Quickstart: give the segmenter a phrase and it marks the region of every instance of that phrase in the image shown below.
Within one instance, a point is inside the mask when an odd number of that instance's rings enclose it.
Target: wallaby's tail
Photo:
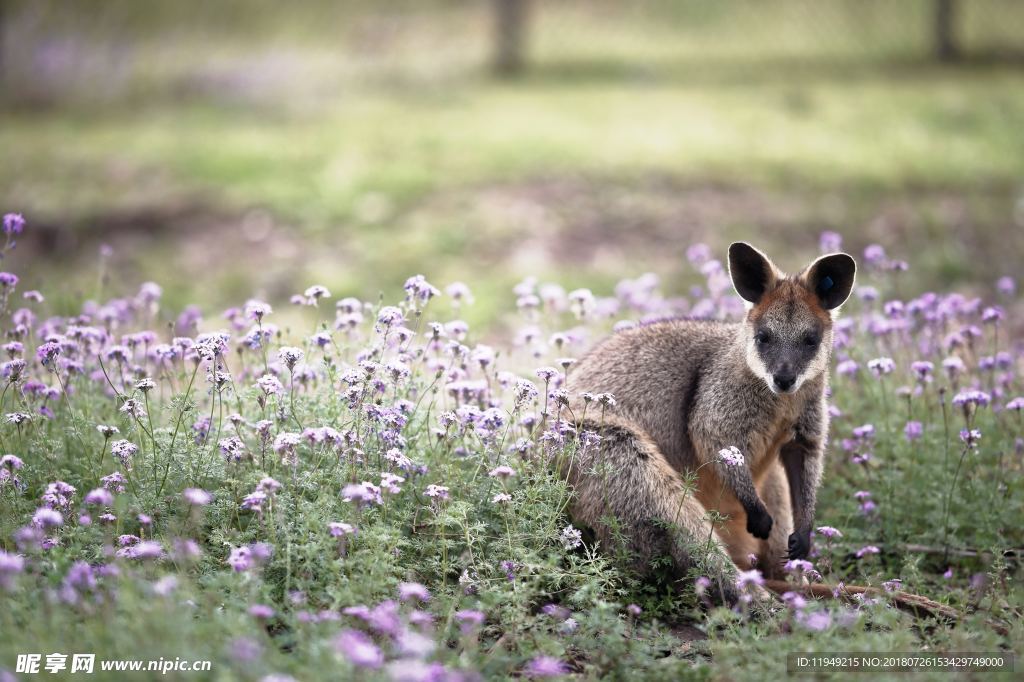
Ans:
[[[955,622],[960,620],[963,615],[955,609],[919,595],[902,591],[890,592],[872,587],[853,585],[832,585],[820,583],[812,583],[805,585],[795,585],[782,580],[765,580],[765,587],[780,595],[786,592],[796,592],[817,598],[834,599],[853,601],[855,595],[861,594],[877,598],[886,599],[902,610],[907,611],[918,617],[927,617],[944,619]],[[1008,634],[1008,629],[1002,624],[989,620],[988,625],[1004,636]]]
[[[740,596],[736,584],[736,569],[705,515],[705,511],[650,438],[633,425],[608,417],[600,424],[587,422],[577,425],[578,429],[600,433],[600,441],[563,456],[557,467],[575,490],[575,498],[569,510],[575,523],[592,529],[603,547],[612,551],[626,549],[639,573],[648,573],[656,556],[671,558],[673,576],[682,578],[695,569],[708,576],[713,583],[708,591],[714,601],[734,605]]]

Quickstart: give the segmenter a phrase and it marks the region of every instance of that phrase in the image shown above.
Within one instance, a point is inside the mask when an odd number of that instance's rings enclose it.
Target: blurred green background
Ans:
[[[815,253],[822,229],[839,231],[853,252],[876,240],[910,263],[912,289],[959,287],[989,292],[998,276],[1019,271],[1024,245],[1024,3],[1017,0],[585,0],[428,0],[273,2],[268,0],[90,1],[0,0],[0,210],[24,212],[30,223],[16,267],[28,286],[94,294],[99,246],[110,244],[113,290],[128,291],[149,278],[162,283],[172,304],[199,301],[208,311],[256,295],[279,301],[313,283],[325,283],[336,296],[397,297],[406,275],[421,273],[439,287],[460,279],[471,285],[479,303],[465,314],[473,322],[488,322],[513,283],[529,274],[605,291],[619,278],[654,271],[679,291],[688,278],[683,249],[698,240],[720,249],[737,237],[760,243],[784,266],[795,267]]]

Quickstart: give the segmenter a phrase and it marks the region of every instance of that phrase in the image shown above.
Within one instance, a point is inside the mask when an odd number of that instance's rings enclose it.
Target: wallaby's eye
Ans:
[[[759,330],[755,335],[755,339],[756,343],[763,345],[770,343],[771,339],[770,333],[764,330]]]
[[[810,334],[804,337],[804,345],[808,347],[816,347],[820,341],[816,335]]]

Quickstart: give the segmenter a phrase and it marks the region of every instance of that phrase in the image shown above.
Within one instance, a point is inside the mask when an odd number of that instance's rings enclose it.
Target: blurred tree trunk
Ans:
[[[497,74],[507,76],[518,74],[523,70],[525,62],[525,46],[530,0],[492,0],[494,8],[494,27],[495,49],[493,57],[493,68]]]
[[[935,54],[939,61],[949,62],[958,60],[961,55],[956,36],[957,10],[958,0],[934,0]]]

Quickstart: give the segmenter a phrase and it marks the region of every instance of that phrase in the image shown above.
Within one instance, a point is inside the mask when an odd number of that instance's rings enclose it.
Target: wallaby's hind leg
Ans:
[[[570,513],[576,523],[593,529],[602,546],[614,550],[620,548],[617,538],[622,538],[640,573],[649,574],[654,557],[663,556],[671,559],[674,575],[682,577],[693,567],[701,566],[712,580],[712,599],[732,605],[737,601],[736,568],[705,517],[705,509],[684,486],[680,475],[673,470],[655,444],[639,430],[607,419],[603,425],[588,423],[578,427],[601,433],[601,442],[561,464],[560,468],[574,489],[575,497]]]

